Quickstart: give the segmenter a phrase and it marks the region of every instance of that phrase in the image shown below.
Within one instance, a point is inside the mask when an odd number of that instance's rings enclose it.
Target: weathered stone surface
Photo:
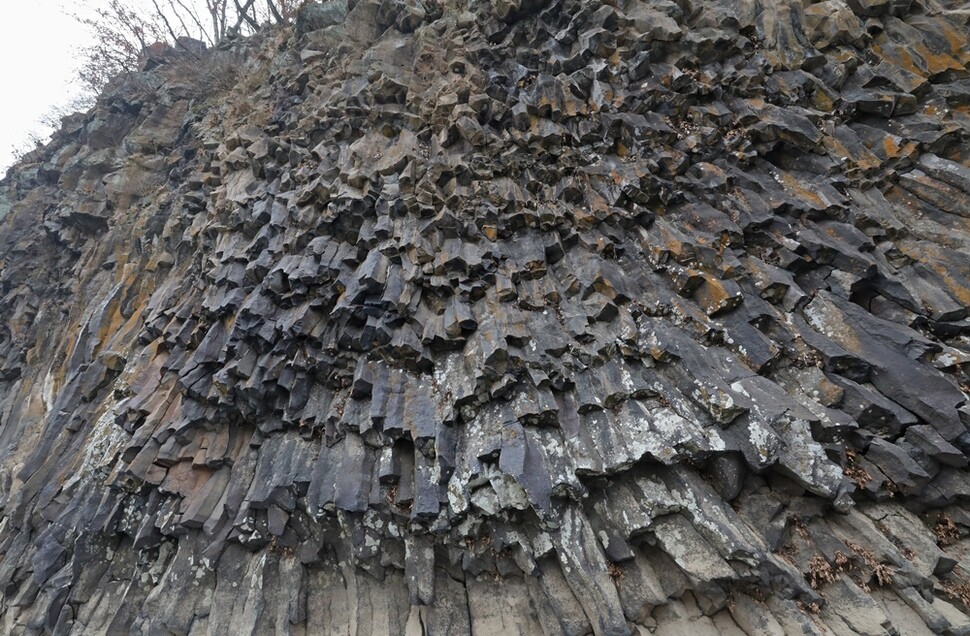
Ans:
[[[801,2],[498,0],[461,5],[393,0],[306,2],[295,23],[216,50],[192,49],[205,63],[237,69],[232,82],[197,82],[176,47],[159,47],[138,75],[117,81],[92,111],[67,118],[49,145],[29,154],[0,183],[0,617],[3,633],[298,634],[966,633],[970,482],[970,268],[969,37],[959,3],[896,0]]]
[[[314,2],[306,3],[297,11],[295,22],[296,33],[300,35],[342,23],[346,19],[348,10],[348,2],[344,0],[331,0],[321,3]]]

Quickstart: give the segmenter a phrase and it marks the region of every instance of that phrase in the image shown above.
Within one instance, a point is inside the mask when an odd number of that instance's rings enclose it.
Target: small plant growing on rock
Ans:
[[[862,561],[866,569],[859,568],[857,581],[862,589],[868,592],[871,590],[870,585],[871,580],[875,577],[877,585],[881,587],[891,584],[895,570],[892,566],[881,562],[871,550],[855,543],[849,542],[845,543]]]
[[[78,79],[89,93],[97,95],[114,76],[138,70],[148,56],[169,46],[191,56],[197,55],[196,45],[214,47],[234,37],[256,33],[269,24],[289,23],[297,12],[296,0],[238,0],[155,0],[145,3],[128,0],[107,0],[88,13],[74,15],[75,19],[92,33],[95,44],[82,51]]]
[[[821,607],[819,603],[815,602],[806,603],[801,601],[797,601],[797,606],[800,610],[808,614],[815,616],[821,613]]]
[[[882,587],[891,584],[895,570],[890,564],[882,563],[871,550],[860,545],[850,542],[845,543],[858,559],[854,561],[850,556],[838,550],[835,554],[832,564],[823,555],[817,555],[812,558],[809,564],[808,580],[813,589],[819,589],[826,584],[833,582],[843,573],[852,575],[861,588],[868,592],[870,588],[870,583],[874,577],[877,586]]]
[[[812,588],[817,590],[826,584],[836,580],[837,574],[831,564],[822,555],[816,555],[811,560],[809,564],[809,582]]]
[[[616,563],[612,562],[608,564],[607,570],[610,576],[614,583],[621,581],[624,577],[624,572],[622,568]]]
[[[960,604],[966,608],[970,608],[970,583],[963,578],[958,576],[954,576],[954,580],[945,581],[941,583],[940,589],[946,597],[955,602]]]
[[[960,533],[958,528],[951,518],[944,512],[939,515],[934,526],[933,531],[937,539],[937,543],[941,548],[952,544],[960,539]]]
[[[837,551],[835,555],[835,566],[836,570],[840,573],[848,571],[851,567],[851,562],[850,558],[841,551]]]
[[[861,467],[854,465],[857,454],[855,450],[850,449],[846,451],[847,460],[847,465],[843,470],[844,474],[852,480],[859,489],[864,489],[873,478],[868,471]]]

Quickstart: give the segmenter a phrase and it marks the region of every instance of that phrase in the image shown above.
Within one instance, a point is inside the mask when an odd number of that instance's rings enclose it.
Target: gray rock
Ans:
[[[966,531],[970,410],[965,392],[970,308],[970,177],[965,165],[967,39],[959,11],[915,10],[912,2],[686,2],[498,1],[465,5],[405,0],[305,3],[294,25],[205,48],[153,46],[142,71],[112,81],[91,111],[67,118],[50,143],[28,154],[0,184],[0,551],[1,621],[14,633],[442,633],[911,633],[965,629],[964,607],[933,596],[959,582],[958,536]]]
[[[346,0],[328,0],[324,2],[308,2],[303,4],[297,12],[295,24],[297,34],[301,35],[340,24],[346,19],[349,8]]]

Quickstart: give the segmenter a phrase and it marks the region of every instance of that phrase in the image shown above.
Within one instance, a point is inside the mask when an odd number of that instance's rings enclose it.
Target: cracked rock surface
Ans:
[[[115,80],[90,112],[67,118],[49,145],[26,156],[0,183],[0,629],[5,634],[773,634],[970,634],[970,63],[970,3],[956,0],[502,0],[440,3],[409,0],[334,1],[306,7],[294,25],[195,56],[157,50],[142,71]]]

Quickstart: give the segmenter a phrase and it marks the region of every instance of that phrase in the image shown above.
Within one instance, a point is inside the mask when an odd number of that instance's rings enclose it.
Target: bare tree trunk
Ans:
[[[267,6],[270,12],[278,24],[285,24],[286,21],[272,0],[266,0]]]
[[[212,22],[212,31],[214,42],[216,43],[220,42],[225,35],[219,20],[219,4],[218,0],[206,0],[206,7]]]
[[[258,22],[248,13],[256,0],[246,0],[246,4],[244,6],[240,4],[239,0],[233,0],[235,6],[237,10],[237,20],[234,28],[237,29],[242,25],[243,21],[249,24],[254,31],[258,31],[260,26]]]
[[[157,0],[152,0],[156,12],[156,16],[161,19],[173,41],[173,45],[176,44],[179,37],[173,29],[167,17],[159,6]]]

